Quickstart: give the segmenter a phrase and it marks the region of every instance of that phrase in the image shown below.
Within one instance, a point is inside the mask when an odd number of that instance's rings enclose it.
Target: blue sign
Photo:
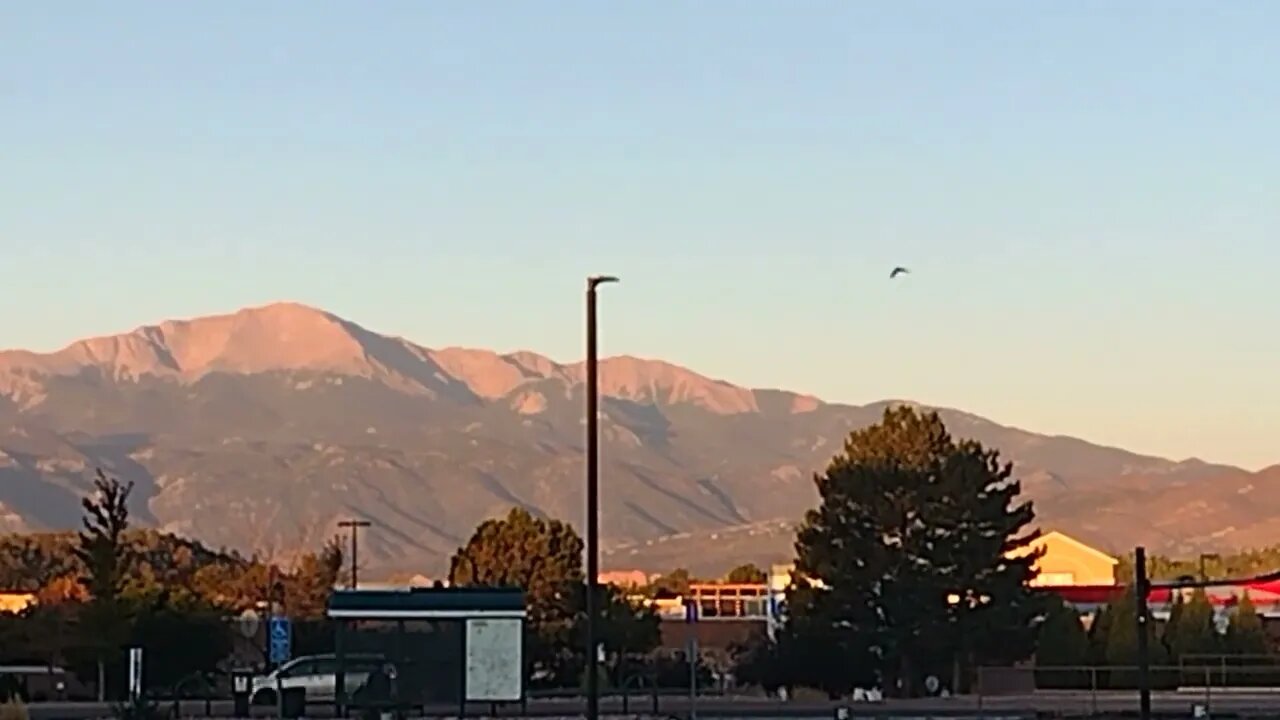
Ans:
[[[287,662],[291,656],[291,625],[289,619],[285,617],[271,617],[268,627],[269,637],[269,649],[270,661],[275,664]]]

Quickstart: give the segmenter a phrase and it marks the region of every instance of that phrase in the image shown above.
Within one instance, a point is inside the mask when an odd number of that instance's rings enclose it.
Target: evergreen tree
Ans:
[[[1169,622],[1165,625],[1164,642],[1171,659],[1177,661],[1191,656],[1217,654],[1220,648],[1218,636],[1214,623],[1214,610],[1204,590],[1198,589],[1192,593],[1190,600],[1183,600],[1180,595],[1175,601]]]
[[[1107,664],[1107,647],[1109,640],[1112,618],[1109,605],[1104,605],[1096,611],[1088,630],[1088,650],[1087,663],[1094,666],[1103,666]]]
[[[1136,605],[1132,585],[1123,594],[1107,607],[1110,618],[1105,647],[1105,657],[1107,665],[1118,666],[1131,666],[1137,663],[1136,614]]]
[[[81,612],[80,626],[88,630],[84,648],[93,658],[97,665],[97,680],[99,701],[106,698],[106,666],[120,652],[129,632],[129,621],[120,597],[129,574],[130,547],[125,536],[129,528],[128,498],[134,486],[109,477],[99,468],[94,483],[95,494],[82,499],[84,518],[75,553],[85,571],[81,581],[91,599]]]
[[[1134,667],[1138,664],[1137,641],[1137,611],[1135,589],[1131,586],[1108,607],[1109,620],[1107,624],[1105,655],[1106,664],[1119,667]],[[1148,610],[1147,624],[1148,632],[1149,664],[1153,666],[1168,663],[1168,654],[1154,631],[1154,618]]]
[[[1055,596],[1049,603],[1045,618],[1040,627],[1036,655],[1036,665],[1047,667],[1076,667],[1085,665],[1088,661],[1090,640],[1084,629],[1077,611]]]
[[[817,589],[800,582],[788,599],[789,615],[803,619],[845,656],[842,666],[871,662],[888,692],[911,695],[926,673],[943,677],[973,661],[999,661],[1026,658],[1033,651],[1037,623],[1042,613],[1042,598],[1028,589],[1036,556],[1023,551],[1036,536],[1027,529],[1033,518],[1032,505],[1019,500],[1020,487],[1008,465],[978,443],[953,441],[937,413],[920,413],[905,405],[887,409],[880,423],[852,433],[825,472],[815,478],[821,500],[819,507],[809,512],[797,536],[797,576],[822,581]]]
[[[86,573],[81,580],[93,601],[111,602],[118,598],[127,579],[130,548],[125,536],[129,528],[128,500],[134,484],[121,484],[116,478],[109,478],[98,468],[94,484],[95,493],[83,499],[83,529],[78,536],[78,546],[75,553]]]
[[[977,663],[1009,664],[1030,657],[1035,650],[1039,624],[1046,609],[1046,595],[1028,590],[1038,555],[1025,552],[1011,560],[1011,553],[1025,549],[1038,534],[1027,530],[1035,516],[1030,502],[1020,501],[1020,483],[1013,479],[1011,463],[1001,463],[999,453],[973,441],[962,441],[946,459],[939,480],[938,507],[929,520],[947,537],[935,562],[956,602],[949,602],[950,639],[955,649],[953,689],[967,693],[970,669]]]
[[[1177,650],[1177,637],[1185,610],[1186,603],[1181,593],[1175,592],[1172,598],[1169,617],[1164,626],[1161,640],[1171,657],[1179,657]]]
[[[1269,650],[1266,633],[1261,618],[1257,613],[1249,593],[1245,591],[1231,614],[1224,641],[1225,651],[1232,654],[1243,655],[1266,654]]]

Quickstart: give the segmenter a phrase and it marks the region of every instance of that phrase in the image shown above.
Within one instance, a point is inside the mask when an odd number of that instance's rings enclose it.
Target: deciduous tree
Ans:
[[[536,672],[562,684],[576,682],[575,657],[582,653],[573,643],[583,576],[582,562],[583,542],[571,527],[563,522],[535,517],[525,509],[515,508],[503,518],[487,520],[477,527],[467,544],[456,552],[450,563],[450,580],[453,585],[521,588],[525,592],[530,640],[528,647]]]
[[[689,570],[684,568],[678,568],[654,580],[650,585],[654,593],[663,593],[678,596],[686,595],[689,591],[690,584],[694,580]]]
[[[767,573],[756,565],[751,563],[747,563],[734,568],[725,577],[725,582],[739,584],[757,584],[766,582],[769,579]]]
[[[292,616],[304,619],[319,619],[324,617],[328,598],[342,574],[344,555],[341,539],[335,537],[330,539],[318,553],[306,553],[299,558],[293,570],[285,581],[286,593],[286,607]]]
[[[661,639],[659,618],[652,608],[629,598],[621,589],[613,585],[599,586],[601,601],[597,604],[601,608],[600,639],[607,653],[647,654],[658,646]],[[581,629],[585,632],[585,623],[580,623]],[[585,644],[585,633],[581,639]]]
[[[149,598],[140,598],[133,614],[135,618],[131,631],[131,643],[146,649],[148,666],[148,683],[157,687],[171,687],[190,678],[197,673],[210,671],[231,653],[234,631],[221,612],[193,594],[175,589],[163,590]]]
[[[582,565],[583,542],[571,526],[558,520],[538,518],[520,507],[510,511],[504,518],[488,520],[479,525],[466,545],[458,550],[451,560],[450,581],[455,585],[521,588],[525,592],[530,634],[528,649],[537,675],[544,683],[574,685],[584,664],[585,581]],[[646,652],[656,646],[658,639],[658,619],[650,610],[633,604],[615,587],[601,588],[600,641],[608,652]]]

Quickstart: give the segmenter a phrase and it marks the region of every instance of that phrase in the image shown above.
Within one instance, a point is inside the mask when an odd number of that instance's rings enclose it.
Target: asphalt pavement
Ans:
[[[807,718],[836,718],[837,708],[848,707],[850,720],[865,718],[981,718],[1010,720],[1049,715],[1060,717],[1131,717],[1139,710],[1136,692],[1041,691],[1030,694],[891,700],[875,703],[820,702],[781,702],[775,699],[714,696],[697,699],[696,715],[706,718],[748,718],[752,720],[796,720]],[[1197,705],[1206,707],[1216,718],[1225,715],[1244,717],[1280,716],[1280,693],[1263,690],[1211,694],[1180,692],[1153,692],[1153,711],[1157,716],[1188,718]],[[582,716],[585,707],[581,698],[531,700],[525,705],[469,704],[467,717],[533,717],[550,718]],[[625,702],[617,697],[601,698],[601,715],[688,718],[691,703],[687,697],[661,696],[655,713],[651,696],[636,696]],[[112,705],[96,703],[34,703],[27,707],[30,720],[92,720],[113,717]],[[176,717],[187,718],[205,717],[232,718],[233,708],[231,701],[183,701]],[[457,705],[426,707],[426,715],[437,717],[459,717]],[[308,705],[307,718],[333,717],[332,705]],[[274,707],[257,707],[252,709],[255,718],[275,717]],[[173,702],[159,701],[159,707],[171,713]]]

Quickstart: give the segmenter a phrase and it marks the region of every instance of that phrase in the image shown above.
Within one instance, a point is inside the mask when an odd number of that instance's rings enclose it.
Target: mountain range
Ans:
[[[514,506],[577,523],[583,516],[583,364],[562,364],[535,353],[425,347],[374,332],[325,311],[293,303],[280,303],[229,314],[146,326],[129,333],[80,341],[54,353],[0,352],[0,532],[76,528],[80,501],[97,466],[135,484],[132,510],[136,521],[223,547],[280,558],[325,542],[346,517],[368,517],[374,523],[362,540],[362,563],[374,573],[418,572],[437,577],[478,522]],[[748,560],[761,565],[789,558],[794,524],[817,501],[811,474],[825,465],[851,430],[875,422],[890,401],[855,407],[781,390],[742,388],[660,360],[615,356],[601,361],[602,526],[605,567],[661,571],[681,565],[705,574]],[[1280,535],[1280,465],[1255,473],[1228,466],[1145,456],[1068,437],[1039,435],[944,407],[939,410],[954,435],[980,440],[1012,460],[1042,524],[1116,553],[1141,543],[1157,552],[1180,554],[1270,544]]]

